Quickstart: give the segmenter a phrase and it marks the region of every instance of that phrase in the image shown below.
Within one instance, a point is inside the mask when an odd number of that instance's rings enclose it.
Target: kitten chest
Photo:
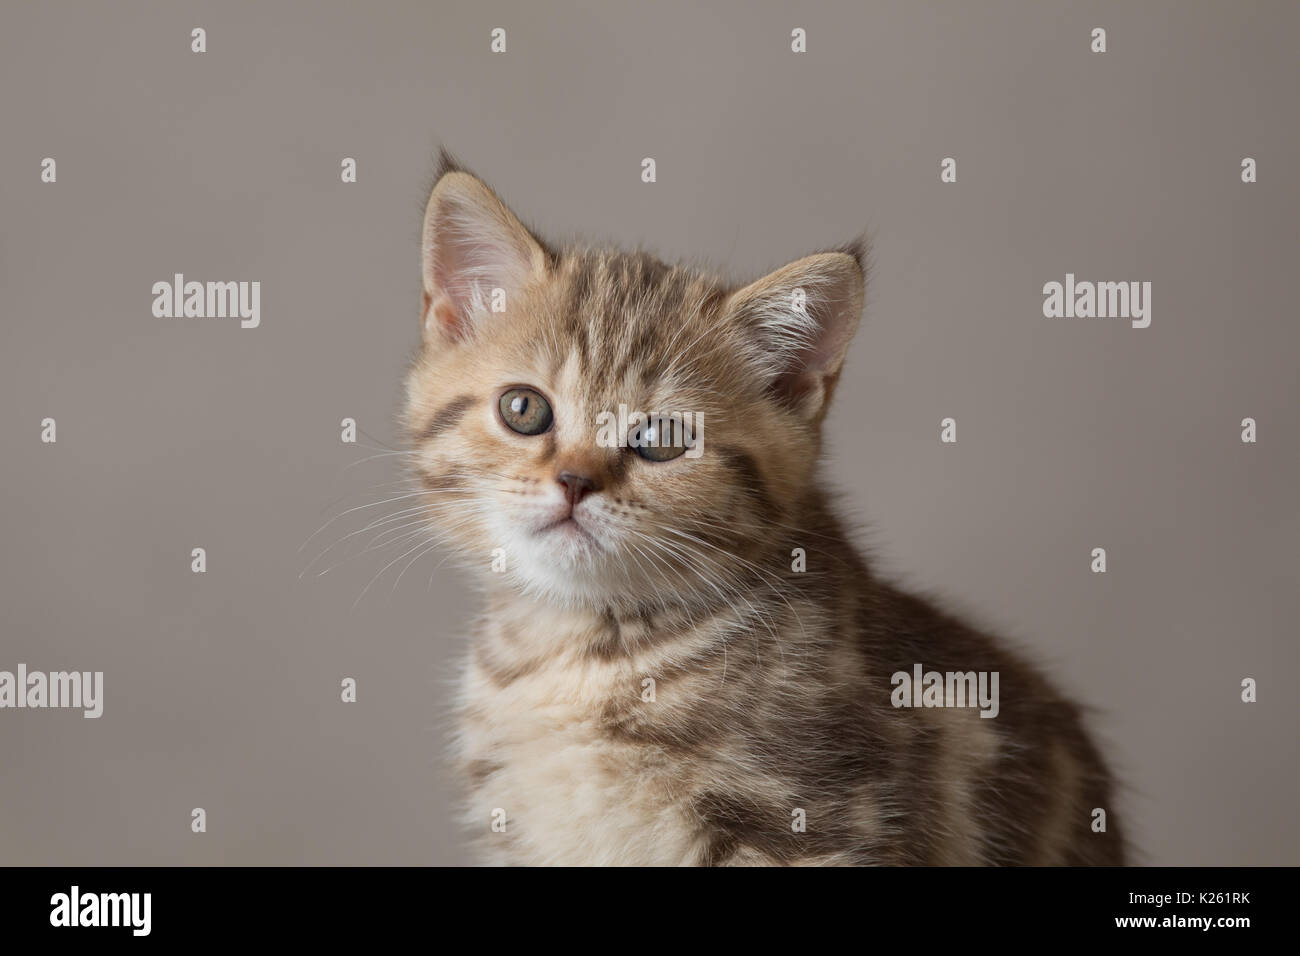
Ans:
[[[551,665],[508,680],[472,660],[466,671],[460,729],[461,761],[470,784],[468,823],[491,860],[504,863],[564,865],[675,865],[692,861],[699,840],[688,807],[691,771],[660,749],[625,740],[610,732],[610,722],[626,694],[636,694],[635,676],[612,665],[604,667]]]

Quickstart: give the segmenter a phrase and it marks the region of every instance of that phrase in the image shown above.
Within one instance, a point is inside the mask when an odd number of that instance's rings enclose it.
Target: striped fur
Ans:
[[[431,522],[481,585],[484,605],[465,664],[456,751],[466,788],[465,820],[486,861],[528,864],[1116,864],[1124,856],[1106,768],[1082,727],[1078,708],[994,638],[878,578],[853,547],[817,482],[821,420],[861,306],[863,252],[857,247],[811,257],[740,290],[705,272],[610,248],[550,248],[528,232],[482,183],[448,161],[426,218],[424,341],[408,377],[407,422]],[[626,448],[598,447],[595,416],[621,403],[643,410],[690,410],[707,421],[705,451],[698,459],[651,463]],[[919,663],[932,670],[1000,672],[1000,714],[983,720],[975,708],[898,709],[891,705],[890,675]],[[556,423],[542,436],[517,435],[502,424],[495,403],[503,388],[534,387],[551,401]],[[565,508],[560,472],[589,475],[597,489],[572,508],[586,531],[561,534],[543,526]],[[791,315],[783,303],[792,284],[809,292],[808,314]],[[469,278],[444,279],[430,263],[468,262]],[[506,311],[485,310],[494,282],[505,282]],[[1107,832],[1092,832],[1093,808],[1107,811]],[[806,571],[791,569],[795,548],[807,553]]]

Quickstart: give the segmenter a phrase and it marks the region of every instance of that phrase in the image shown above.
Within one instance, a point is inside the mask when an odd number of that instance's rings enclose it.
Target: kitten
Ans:
[[[456,750],[468,792],[467,819],[488,862],[527,864],[1120,864],[1124,858],[1104,762],[1082,729],[1078,708],[993,638],[877,578],[852,546],[816,480],[822,422],[863,306],[865,255],[860,245],[808,256],[743,287],[641,254],[602,248],[553,248],[532,234],[485,184],[445,156],[423,221],[423,343],[407,379],[406,423],[431,522],[479,577],[485,601],[463,676]],[[922,706],[922,689],[900,686],[919,669],[995,676],[996,706]],[[616,444],[600,431],[620,404],[645,413]],[[1105,832],[1093,832],[1095,807],[1109,815]]]

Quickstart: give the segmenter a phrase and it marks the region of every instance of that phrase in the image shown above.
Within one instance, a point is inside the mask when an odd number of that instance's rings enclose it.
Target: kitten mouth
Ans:
[[[540,535],[554,532],[566,538],[582,539],[593,545],[599,544],[594,536],[584,527],[580,524],[574,515],[570,514],[539,529],[536,534]]]

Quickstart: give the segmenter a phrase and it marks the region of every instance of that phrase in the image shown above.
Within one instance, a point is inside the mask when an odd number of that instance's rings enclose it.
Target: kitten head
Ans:
[[[747,581],[773,573],[755,561],[794,528],[812,493],[820,426],[864,302],[863,252],[859,247],[807,256],[749,285],[735,286],[702,271],[665,264],[645,254],[598,248],[553,249],[533,235],[483,182],[445,158],[423,220],[422,345],[407,379],[406,423],[431,522],[471,565],[514,587],[566,604],[631,607],[725,600]]]

